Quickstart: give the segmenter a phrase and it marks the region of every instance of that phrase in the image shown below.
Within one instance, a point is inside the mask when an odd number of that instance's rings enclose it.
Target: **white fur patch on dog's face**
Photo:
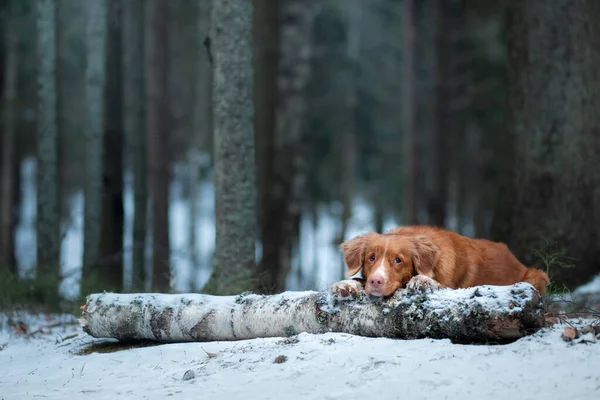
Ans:
[[[386,239],[382,257],[381,261],[377,267],[373,270],[371,275],[374,276],[379,276],[385,281],[387,281],[388,277],[388,266],[386,266],[386,263],[389,243],[389,239],[390,238]]]

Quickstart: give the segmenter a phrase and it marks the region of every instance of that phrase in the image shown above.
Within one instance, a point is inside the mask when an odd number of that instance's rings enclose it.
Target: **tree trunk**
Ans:
[[[405,181],[404,190],[405,194],[404,215],[403,223],[408,225],[418,223],[418,188],[420,180],[418,135],[415,128],[415,92],[414,88],[415,70],[414,60],[415,46],[415,25],[414,4],[413,0],[404,0],[403,18],[404,30],[404,43],[402,55],[403,59],[402,94],[402,127],[404,139]]]
[[[515,164],[516,178],[516,199],[513,209],[513,227],[510,244],[523,261],[530,264],[536,261],[544,267],[552,256],[557,256],[549,269],[552,281],[573,288],[587,281],[600,271],[600,187],[600,117],[598,111],[600,104],[600,37],[595,30],[600,16],[600,2],[593,0],[559,0],[551,8],[544,0],[516,1],[511,2],[511,19],[509,27],[509,98],[511,115],[508,128],[516,140]],[[564,264],[575,264],[575,271],[562,268]],[[533,250],[541,250],[543,254],[532,255]]]
[[[169,104],[167,97],[168,89],[168,16],[169,6],[167,0],[147,0],[149,16],[147,50],[149,59],[147,81],[147,126],[149,154],[148,158],[150,178],[149,177],[151,199],[152,239],[152,288],[156,291],[169,291],[171,278],[170,263],[169,200],[170,166],[170,145],[168,128]]]
[[[318,287],[319,283],[319,251],[320,245],[318,241],[319,220],[318,205],[313,203],[312,203],[309,211],[311,220],[312,248],[311,270],[310,275],[310,283],[312,288]]]
[[[65,199],[62,194],[62,188],[67,188],[69,183],[68,173],[67,169],[69,164],[67,160],[68,153],[67,149],[71,140],[69,121],[71,117],[69,108],[65,106],[69,103],[69,98],[73,97],[71,91],[67,84],[69,77],[66,65],[64,50],[68,45],[68,39],[65,34],[68,16],[68,8],[60,6],[61,2],[57,2],[56,25],[56,63],[55,67],[57,98],[56,108],[57,112],[57,129],[59,138],[57,155],[58,161],[57,165],[59,186],[61,190],[58,197],[59,216],[61,225],[60,230],[61,238],[65,237],[70,223],[72,219],[70,205]]]
[[[13,273],[17,272],[14,256],[15,252],[14,245],[14,214],[18,211],[14,209],[14,181],[16,162],[15,124],[18,76],[18,37],[16,31],[17,26],[15,21],[14,10],[10,8],[3,19],[5,29],[3,33],[6,41],[5,49],[3,85],[2,92],[3,113],[2,148],[0,172],[0,268],[7,267]],[[8,5],[14,7],[11,0]]]
[[[496,135],[490,142],[494,150],[493,155],[493,161],[495,175],[494,182],[495,189],[494,192],[495,198],[491,206],[493,209],[493,217],[490,228],[490,238],[495,241],[501,241],[506,243],[510,243],[513,230],[513,215],[516,198],[516,173],[514,164],[516,143],[515,132],[509,127],[513,124],[509,105],[506,109],[505,127],[501,135]],[[505,12],[502,21],[508,28],[510,26],[511,12]],[[509,40],[506,46],[510,49],[511,34],[507,34]],[[510,57],[507,53],[507,60],[510,61]],[[508,79],[508,75],[504,78]]]
[[[255,42],[255,71],[254,79],[256,83],[254,95],[255,105],[255,117],[254,122],[256,141],[256,155],[258,194],[258,214],[259,236],[262,247],[261,261],[258,267],[260,272],[265,257],[270,258],[273,263],[276,256],[277,243],[273,243],[278,234],[268,231],[280,220],[280,215],[275,215],[271,202],[275,172],[272,166],[272,162],[275,156],[276,116],[278,93],[277,76],[279,68],[281,27],[280,18],[282,0],[254,0],[255,9],[253,22]],[[269,282],[269,288],[258,288],[267,291],[272,288],[274,279],[271,275],[271,270],[263,272]]]
[[[134,208],[132,262],[132,288],[143,291],[147,282],[145,256],[147,229],[148,186],[147,181],[147,142],[145,104],[146,92],[145,88],[144,15],[144,0],[125,0],[123,14],[123,80],[124,126],[128,152],[133,178],[133,196]]]
[[[82,282],[82,294],[97,286],[102,286],[100,272],[96,269],[100,254],[102,207],[103,142],[104,120],[104,88],[106,77],[106,67],[105,63],[107,27],[107,0],[99,0],[86,4],[87,20],[87,65],[85,74],[86,118],[85,143],[85,154],[84,215],[84,238]]]
[[[341,182],[342,206],[341,225],[337,245],[345,239],[352,214],[353,202],[355,191],[355,181],[357,173],[356,156],[356,137],[358,122],[358,91],[357,82],[360,78],[358,71],[360,67],[361,30],[362,6],[362,0],[354,0],[349,4],[348,17],[348,23],[346,50],[347,59],[349,64],[346,85],[347,92],[346,97],[347,123],[340,134]],[[340,278],[344,279],[346,269],[345,262],[341,260]]]
[[[470,138],[466,135],[467,128],[466,124],[469,102],[462,99],[472,99],[468,90],[473,86],[472,77],[472,66],[465,64],[465,60],[473,58],[469,52],[475,51],[468,47],[467,14],[466,6],[464,1],[440,2],[440,13],[437,51],[439,55],[439,79],[438,116],[435,120],[438,124],[439,137],[437,143],[439,184],[436,194],[441,199],[438,203],[443,209],[443,215],[446,219],[446,209],[451,184],[455,185],[455,196],[458,231],[464,232],[466,227],[473,219],[472,205],[469,201],[483,188],[474,185],[474,181],[473,166],[478,161],[473,162],[472,155],[474,159],[482,156],[463,149]],[[451,180],[453,167],[456,175],[454,181]]]
[[[208,293],[228,294],[250,289],[256,284],[253,278],[255,271],[255,242],[257,234],[255,156],[253,118],[254,114],[253,93],[253,43],[252,32],[253,8],[251,0],[217,1],[213,4],[211,16],[211,50],[213,58],[213,94],[215,214],[216,234],[212,273],[203,290]]]
[[[520,283],[510,286],[483,286],[459,290],[446,289],[428,293],[411,293],[403,289],[387,300],[362,295],[355,298],[341,298],[328,292],[286,292],[277,295],[265,296],[250,294],[220,297],[194,294],[174,295],[148,294],[121,294],[104,293],[89,295],[80,320],[85,332],[96,338],[115,338],[121,340],[146,339],[161,342],[176,342],[238,340],[296,335],[303,332],[315,334],[339,332],[370,337],[385,337],[401,339],[431,338],[436,339],[448,338],[456,342],[485,342],[519,338],[535,332],[545,324],[542,302],[538,292],[528,283]]]
[[[432,139],[432,155],[431,160],[433,164],[432,171],[433,176],[431,190],[428,201],[428,211],[431,225],[444,226],[446,222],[449,185],[449,144],[452,138],[458,139],[462,132],[458,124],[458,117],[451,108],[451,101],[455,99],[457,89],[453,83],[457,81],[457,66],[455,58],[460,49],[462,37],[462,30],[465,22],[462,18],[463,12],[462,6],[456,2],[445,2],[437,0],[435,7],[435,22],[437,26],[435,35],[436,63],[437,76],[436,81],[436,113],[433,117],[435,122],[434,135]],[[466,155],[458,148],[459,155],[455,160],[457,164],[463,163]],[[466,179],[460,173],[460,179]],[[457,143],[463,143],[459,139]]]
[[[193,277],[197,276],[201,263],[200,258],[200,254],[198,250],[198,234],[197,236],[199,218],[199,214],[200,171],[201,165],[200,160],[199,147],[193,146],[187,152],[188,177],[189,193],[188,208],[189,212],[188,231],[188,246],[189,250],[192,274]],[[195,128],[192,135],[198,135],[199,133]]]
[[[103,141],[103,181],[102,220],[100,250],[102,261],[98,266],[99,273],[105,283],[105,290],[121,291],[123,286],[123,244],[124,222],[123,187],[123,151],[124,147],[123,116],[123,84],[122,27],[121,23],[122,15],[122,0],[109,0],[108,11],[106,69],[106,81],[104,103],[105,129]]]
[[[442,227],[446,225],[446,210],[448,199],[448,147],[447,143],[449,116],[448,108],[449,94],[449,82],[452,77],[453,67],[451,56],[456,47],[451,38],[456,32],[452,30],[453,26],[448,23],[449,6],[438,0],[430,0],[422,3],[418,9],[419,33],[418,38],[419,42],[418,49],[421,59],[417,64],[422,71],[422,75],[420,80],[423,90],[420,94],[422,107],[420,111],[419,126],[423,127],[429,141],[429,153],[425,162],[419,165],[426,165],[427,171],[425,204],[429,224]]]
[[[375,206],[374,215],[373,219],[374,221],[375,232],[383,233],[384,227],[384,218],[383,210],[379,207]]]
[[[275,133],[271,153],[264,168],[271,169],[265,175],[269,177],[267,181],[263,181],[261,201],[265,202],[260,206],[264,214],[261,221],[261,240],[263,251],[258,274],[263,276],[260,290],[269,293],[279,292],[284,289],[286,277],[291,268],[291,250],[294,238],[295,222],[301,213],[301,197],[304,186],[304,125],[306,110],[305,90],[308,83],[311,71],[312,23],[315,13],[313,0],[283,0],[281,7],[281,35],[279,47],[279,63],[277,73],[277,102],[275,114]]]
[[[415,129],[419,132],[420,142],[420,147],[418,166],[422,171],[422,188],[423,204],[427,212],[427,223],[439,226],[443,224],[443,215],[440,211],[439,202],[440,197],[438,191],[439,187],[438,164],[440,160],[436,147],[441,136],[439,130],[440,125],[435,121],[438,116],[437,107],[439,68],[437,46],[437,37],[439,6],[439,0],[425,0],[415,3],[414,11],[415,17],[415,81],[417,86],[415,95],[416,109]]]
[[[37,163],[37,253],[38,277],[52,283],[52,291],[58,292],[61,241],[60,228],[58,152],[57,105],[56,66],[56,23],[57,7],[55,1],[45,0],[37,0],[38,53],[38,70]]]
[[[280,22],[280,6],[281,0],[254,0],[255,13],[254,11],[253,30],[255,41],[254,70],[254,79],[256,83],[254,92],[255,110],[254,124],[256,141],[256,158],[259,206],[258,211],[258,221],[261,232],[261,241],[265,239],[262,236],[267,219],[271,218],[269,196],[272,187],[273,173],[270,163],[273,158],[274,151],[275,125],[275,113],[277,102],[277,74],[279,62]]]
[[[188,153],[188,157],[190,169],[190,226],[189,243],[194,276],[198,274],[201,264],[200,255],[198,249],[198,239],[197,234],[199,226],[200,206],[201,169],[207,167],[201,157],[202,153],[206,153],[213,134],[212,123],[212,68],[206,47],[204,43],[206,38],[210,37],[210,16],[212,4],[211,0],[198,1],[197,32],[197,70],[194,95],[195,113],[193,120],[192,147]]]
[[[483,238],[488,237],[486,216],[488,208],[487,207],[487,183],[485,177],[485,172],[487,168],[486,153],[486,149],[482,139],[484,135],[476,123],[473,122],[467,126],[465,134],[471,144],[467,147],[472,161],[472,190],[470,194],[473,213],[474,237]]]
[[[339,233],[335,241],[336,246],[342,243],[346,237],[350,219],[351,217],[352,198],[347,194],[351,191],[345,186],[349,185],[350,178],[345,176],[341,179],[347,181],[342,183],[342,197],[343,195],[342,204],[342,213],[340,219],[340,226]],[[345,276],[346,270],[346,265],[342,256],[340,259],[340,266],[338,278],[342,280]],[[345,171],[343,175],[347,174]]]

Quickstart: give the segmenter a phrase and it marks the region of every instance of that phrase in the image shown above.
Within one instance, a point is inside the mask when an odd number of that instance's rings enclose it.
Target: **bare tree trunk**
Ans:
[[[494,180],[495,192],[495,199],[491,205],[493,208],[493,217],[490,228],[490,239],[510,243],[510,238],[513,231],[513,215],[516,197],[516,174],[514,162],[515,158],[516,139],[514,130],[509,127],[512,125],[510,110],[510,104],[506,109],[505,126],[501,135],[497,135],[491,143],[494,149],[493,163],[496,176]],[[508,28],[511,23],[511,17],[510,6],[507,6],[509,12],[504,13],[502,21]],[[507,47],[511,46],[511,36],[507,34],[508,40]],[[515,41],[514,32],[512,36]]]
[[[472,183],[471,200],[473,212],[474,236],[480,238],[488,237],[487,223],[486,219],[487,209],[487,183],[485,179],[485,172],[487,168],[486,153],[482,138],[484,134],[474,122],[468,125],[465,133],[471,143],[468,147],[470,149],[469,153],[472,160],[471,171],[472,169]]]
[[[468,187],[469,183],[467,177],[469,176],[468,171],[469,166],[465,160],[458,160],[457,164],[453,167],[454,178],[453,182],[455,186],[455,190],[456,194],[455,198],[456,206],[457,230],[459,233],[463,233],[466,225],[469,220],[468,209]]]
[[[311,262],[311,266],[310,279],[311,285],[310,287],[314,288],[318,286],[319,260],[319,243],[317,239],[317,235],[319,227],[319,223],[318,206],[313,203],[310,208],[311,225],[312,231],[311,230],[313,244],[312,248],[313,256]]]
[[[360,76],[356,73],[360,67],[361,26],[362,11],[362,0],[354,0],[349,4],[348,17],[348,26],[346,56],[350,64],[346,83],[347,93],[347,122],[346,127],[341,133],[341,182],[342,204],[341,226],[337,243],[341,243],[345,238],[352,215],[353,202],[355,191],[355,181],[357,172],[356,157],[356,141],[358,105],[358,92],[357,81]],[[345,263],[342,258],[340,273],[340,278],[345,277]]]
[[[448,338],[456,342],[484,342],[519,338],[535,332],[545,324],[542,302],[538,292],[529,284],[521,283],[509,287],[485,286],[454,290],[449,289],[423,294],[400,290],[388,300],[374,299],[368,296],[341,298],[328,292],[286,292],[278,295],[266,296],[251,294],[218,297],[194,294],[179,295],[102,293],[88,296],[80,321],[85,332],[96,338],[115,338],[121,340],[146,339],[161,342],[179,342],[235,340],[296,335],[303,332],[318,334],[329,332],[341,332],[369,337],[384,337],[404,339],[432,338],[437,339]]]
[[[434,5],[433,16],[436,26],[435,39],[436,65],[437,75],[435,79],[436,83],[435,114],[433,118],[435,125],[433,132],[431,161],[432,165],[432,181],[431,190],[428,201],[428,208],[431,224],[441,226],[446,224],[449,189],[451,181],[451,166],[457,169],[457,178],[455,182],[460,203],[457,205],[460,223],[464,222],[463,218],[467,199],[462,197],[465,183],[471,179],[470,170],[465,167],[469,154],[465,153],[462,146],[467,139],[464,134],[465,128],[462,117],[457,111],[463,111],[461,100],[466,97],[467,78],[460,71],[460,58],[464,57],[466,16],[463,2],[448,2],[436,0]]]
[[[61,242],[60,225],[58,151],[57,105],[56,64],[56,23],[57,7],[55,1],[45,0],[37,0],[38,53],[39,61],[38,69],[37,162],[37,254],[38,277],[42,279],[48,279],[53,282],[54,286],[51,290],[57,292],[58,290],[60,259],[60,248]]]
[[[375,206],[374,217],[374,221],[375,231],[381,233],[383,233],[384,227],[384,215],[382,210],[381,207],[379,207]]]
[[[402,116],[404,143],[404,159],[406,160],[405,171],[405,185],[404,224],[413,224],[418,223],[418,188],[420,179],[419,172],[419,156],[418,135],[415,128],[415,92],[414,88],[415,72],[414,60],[415,46],[415,26],[414,5],[413,0],[404,0],[403,20],[404,28],[404,43],[402,55],[403,56],[402,97]]]
[[[192,276],[196,276],[201,263],[198,248],[198,236],[197,234],[198,228],[199,213],[200,171],[201,166],[199,148],[193,145],[187,152],[188,177],[189,193],[189,200],[188,245],[192,267]],[[194,128],[193,135],[199,135],[199,131]]]
[[[103,143],[104,119],[104,88],[106,77],[106,67],[105,63],[107,28],[107,0],[99,0],[86,4],[87,22],[87,64],[85,76],[86,116],[85,145],[85,176],[84,193],[85,197],[84,208],[84,241],[82,283],[82,292],[84,293],[93,288],[100,278],[99,272],[96,268],[99,261],[100,254],[102,207]]]
[[[200,182],[201,184],[200,170],[206,166],[200,156],[201,152],[207,152],[213,131],[212,126],[212,69],[205,43],[206,38],[210,37],[210,16],[212,4],[212,0],[203,0],[198,2],[197,33],[197,70],[194,95],[195,99],[195,114],[193,120],[194,127],[192,137],[192,147],[188,153],[188,161],[190,168],[190,226],[189,243],[192,261],[196,275],[201,263],[197,245],[198,241],[197,237],[199,218]]]
[[[452,57],[455,50],[455,45],[452,41],[452,37],[456,34],[453,30],[454,26],[450,21],[450,7],[456,7],[436,0],[437,6],[435,21],[437,26],[436,31],[437,74],[436,81],[436,113],[433,117],[435,122],[434,135],[432,142],[433,153],[431,157],[433,178],[432,192],[429,197],[428,206],[431,224],[439,226],[445,226],[449,179],[448,166],[448,137],[452,134],[451,117],[449,107],[449,103],[451,99],[451,79],[453,78],[454,66]]]
[[[420,80],[423,90],[419,95],[421,102],[419,126],[423,128],[429,143],[429,151],[425,162],[419,165],[426,165],[427,170],[426,191],[426,198],[425,202],[429,224],[437,226],[445,226],[448,191],[447,133],[448,114],[447,110],[449,75],[452,68],[449,57],[453,49],[447,49],[449,42],[447,35],[451,34],[445,15],[445,8],[440,0],[427,0],[418,5],[418,41],[418,51],[421,57],[417,64],[422,70],[422,76]]]
[[[147,282],[145,256],[147,229],[148,186],[147,181],[147,142],[145,104],[146,92],[145,88],[144,15],[144,0],[125,0],[123,14],[123,80],[124,126],[128,152],[134,180],[133,187],[134,209],[132,261],[132,287],[140,290],[144,289]]]
[[[444,208],[448,202],[449,192],[451,183],[456,184],[459,230],[464,231],[465,225],[474,219],[473,201],[469,201],[478,195],[479,191],[484,192],[484,186],[480,187],[474,185],[475,174],[473,164],[484,166],[479,164],[482,154],[476,153],[482,149],[475,143],[476,149],[464,152],[463,144],[470,140],[467,134],[467,125],[465,121],[466,103],[461,99],[472,99],[471,89],[473,85],[472,66],[467,64],[466,60],[472,59],[471,53],[473,49],[468,46],[466,8],[464,0],[457,2],[442,2],[440,9],[440,34],[438,42],[438,49],[440,64],[440,90],[441,94],[439,98],[440,148],[441,154],[439,172],[442,178],[442,185],[439,189],[440,196],[443,200]],[[452,183],[450,179],[453,166],[456,171],[456,180]],[[477,175],[483,171],[475,171]]]
[[[255,242],[257,233],[255,152],[253,118],[254,114],[253,93],[253,42],[252,32],[253,8],[251,0],[240,0],[232,2],[217,1],[213,4],[211,16],[211,50],[213,58],[214,168],[216,239],[212,273],[203,290],[208,293],[227,294],[252,289],[257,283],[252,279],[255,272]]]
[[[278,72],[277,105],[275,117],[275,133],[272,157],[267,168],[271,168],[271,179],[263,189],[269,191],[262,199],[265,203],[262,208],[268,215],[263,215],[261,223],[261,240],[263,248],[262,258],[259,267],[259,274],[264,276],[261,290],[267,292],[278,292],[284,290],[286,277],[291,268],[291,249],[293,244],[295,223],[302,210],[301,198],[305,180],[304,169],[304,123],[306,111],[305,91],[311,73],[312,25],[315,12],[313,0],[283,0],[281,11],[281,39],[279,47],[280,54]]]
[[[509,243],[525,263],[543,262],[538,255],[532,255],[532,250],[541,250],[543,259],[553,255],[557,260],[549,267],[552,281],[573,288],[585,282],[600,271],[600,167],[600,114],[598,110],[600,106],[600,37],[597,33],[597,22],[600,18],[600,2],[593,0],[557,1],[551,6],[544,0],[519,1],[515,0],[511,2],[511,22],[509,26],[509,97],[511,114],[508,127],[516,139],[516,201],[513,208],[513,229]],[[560,268],[567,264],[575,264],[575,269]]]
[[[66,157],[68,153],[66,149],[70,140],[70,136],[68,132],[70,115],[68,108],[64,106],[68,104],[68,100],[72,95],[66,84],[68,77],[65,65],[66,63],[63,49],[66,48],[67,42],[65,37],[66,23],[68,10],[64,7],[60,6],[61,2],[57,2],[56,27],[56,40],[57,56],[55,69],[57,93],[57,129],[59,133],[58,154],[58,174],[59,186],[61,189],[58,197],[60,216],[59,216],[61,225],[60,230],[61,238],[65,238],[67,230],[72,219],[68,202],[64,198],[62,194],[62,188],[67,186],[69,181],[67,167],[68,163]]]
[[[15,124],[18,75],[18,37],[16,31],[16,26],[13,1],[9,1],[9,11],[3,19],[5,29],[3,33],[6,41],[4,65],[4,82],[2,95],[3,111],[2,149],[0,173],[0,268],[6,266],[15,274],[17,270],[14,260],[14,215],[16,211],[14,207],[14,181],[16,162]]]
[[[336,245],[342,243],[346,237],[350,220],[352,216],[352,212],[353,196],[352,198],[353,177],[349,176],[352,171],[347,170],[351,161],[347,160],[353,157],[352,156],[342,155],[342,162],[343,166],[342,177],[342,213],[340,219],[340,229],[336,241]],[[342,257],[340,267],[340,273],[339,278],[342,279],[345,275],[346,269],[345,262]],[[342,152],[352,151],[354,143],[348,143],[347,141],[343,141],[344,146],[343,147]],[[353,138],[345,138],[348,140],[353,140]]]
[[[108,9],[106,69],[106,81],[104,102],[105,130],[103,140],[103,181],[102,220],[100,250],[100,254],[103,260],[98,266],[99,273],[106,285],[106,290],[121,291],[123,286],[123,244],[124,222],[123,188],[124,156],[123,95],[122,19],[122,0],[109,0]]]
[[[270,199],[273,187],[274,171],[271,164],[274,157],[274,142],[276,133],[277,81],[280,47],[280,24],[281,0],[253,0],[255,8],[253,26],[255,41],[255,64],[254,79],[256,83],[254,92],[255,110],[254,122],[256,141],[256,155],[258,194],[258,216],[260,241],[263,247],[261,258],[265,258],[265,243],[273,240],[267,229],[274,223],[271,219],[280,217],[274,215]]]
[[[416,106],[415,130],[419,132],[420,142],[420,158],[417,166],[422,170],[423,176],[422,193],[424,206],[427,212],[427,224],[440,225],[439,205],[436,196],[436,190],[439,186],[437,165],[439,158],[435,149],[436,144],[439,139],[439,126],[436,122],[437,115],[438,71],[437,37],[439,5],[439,0],[424,0],[415,3],[414,13],[416,30],[415,47],[415,72],[416,92],[415,96]],[[423,142],[427,142],[427,146],[423,146]]]
[[[170,145],[168,128],[169,104],[167,97],[168,89],[168,30],[169,8],[167,0],[147,0],[149,18],[147,48],[149,59],[147,81],[148,102],[147,107],[147,126],[149,155],[148,159],[149,163],[152,225],[152,290],[163,291],[169,290],[171,278],[170,259],[169,204],[170,162]]]

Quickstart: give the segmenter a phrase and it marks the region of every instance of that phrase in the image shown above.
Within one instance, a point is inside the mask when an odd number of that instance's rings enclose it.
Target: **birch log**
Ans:
[[[538,292],[527,282],[509,286],[482,286],[464,289],[443,289],[426,293],[409,292],[405,289],[399,290],[389,299],[374,298],[362,293],[351,297],[345,297],[325,291],[286,292],[270,296],[245,293],[235,296],[215,296],[196,294],[125,294],[105,293],[88,295],[80,321],[85,332],[96,338],[114,338],[122,341],[144,339],[162,342],[223,341],[270,337],[290,336],[304,332],[316,334],[328,332],[340,332],[371,337],[385,337],[403,339],[432,338],[438,339],[447,338],[460,343],[515,339],[532,333],[545,325],[542,301]]]

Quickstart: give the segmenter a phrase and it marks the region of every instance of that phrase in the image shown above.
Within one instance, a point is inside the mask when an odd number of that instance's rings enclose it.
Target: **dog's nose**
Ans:
[[[378,275],[373,275],[375,276],[370,277],[369,281],[370,285],[374,288],[378,288],[382,286],[384,284],[384,280],[382,276]]]

